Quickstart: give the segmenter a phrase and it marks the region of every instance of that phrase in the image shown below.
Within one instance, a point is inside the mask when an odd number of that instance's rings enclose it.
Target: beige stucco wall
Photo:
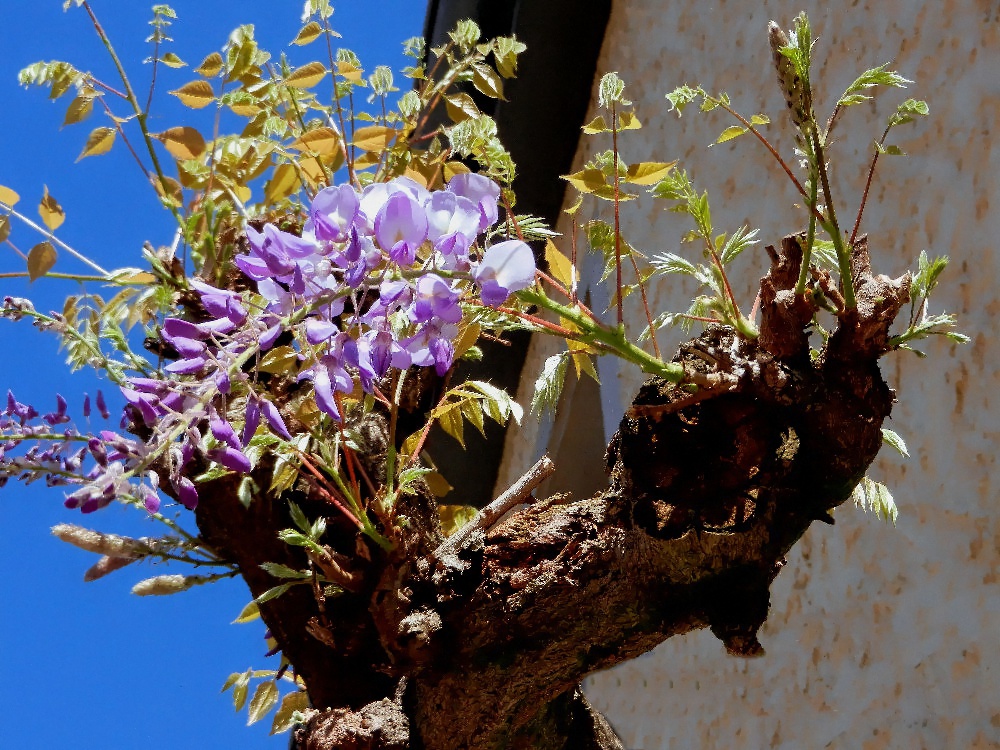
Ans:
[[[634,0],[616,3],[598,71],[618,70],[645,128],[622,140],[625,160],[681,158],[698,185],[711,191],[716,228],[730,230],[747,221],[770,243],[805,224],[793,190],[761,147],[749,137],[704,149],[729,122],[722,113],[671,115],[662,94],[683,82],[729,91],[735,106],[746,113],[768,111],[776,121],[766,132],[788,156],[792,146],[766,44],[766,23],[772,17],[787,29],[798,10],[809,11],[817,41],[818,110],[825,117],[831,102],[860,71],[892,59],[895,68],[917,83],[905,92],[887,91],[877,105],[852,108],[841,123],[832,156],[843,224],[852,223],[873,139],[880,135],[887,113],[907,95],[928,100],[931,118],[899,129],[895,141],[911,156],[882,161],[864,223],[878,270],[895,275],[905,270],[921,249],[953,258],[932,309],[957,312],[973,343],[960,348],[936,339],[923,347],[931,356],[923,361],[903,352],[884,360],[884,372],[900,398],[890,426],[906,438],[912,457],[906,461],[886,448],[870,475],[888,484],[901,508],[898,528],[887,527],[849,506],[837,511],[835,527],[816,525],[793,551],[773,590],[771,615],[761,637],[768,655],[752,662],[735,659],[706,631],[674,639],[640,659],[587,680],[587,693],[615,724],[629,748],[983,748],[1000,746],[1000,526],[994,464],[1000,421],[995,318],[1000,311],[998,240],[1000,236],[1000,149],[991,143],[1000,118],[1000,6],[994,1],[727,2]],[[693,252],[678,244],[683,224],[649,199],[629,205],[623,216],[629,241],[646,252]],[[642,377],[605,361],[600,412],[591,393],[564,407],[608,435]],[[547,448],[555,453],[573,425],[528,419],[527,429],[509,442],[503,484]],[[691,289],[671,278],[657,283],[652,294],[655,309],[684,309]],[[747,309],[764,263],[762,250],[744,257],[737,292]],[[536,369],[558,343],[537,341],[528,366]],[[633,305],[630,323],[638,331],[642,313]],[[660,343],[671,350],[679,338],[675,333]],[[572,460],[562,455],[563,469],[573,473]],[[530,381],[521,392],[522,404],[530,398]],[[590,214],[610,218],[606,206]]]

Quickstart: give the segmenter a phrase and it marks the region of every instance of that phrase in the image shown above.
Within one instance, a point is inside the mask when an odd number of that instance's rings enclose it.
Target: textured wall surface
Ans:
[[[890,424],[910,445],[908,461],[887,448],[869,474],[889,485],[901,510],[898,528],[887,527],[850,506],[837,510],[835,527],[816,525],[792,552],[772,591],[772,614],[760,637],[768,655],[750,662],[731,658],[707,631],[672,640],[640,659],[587,680],[587,695],[612,720],[629,748],[983,748],[1000,746],[1000,518],[994,467],[1000,420],[995,332],[1000,303],[997,244],[1000,237],[1000,148],[991,143],[1000,118],[1000,7],[996,2],[893,0],[831,4],[812,2],[728,2],[632,0],[615,4],[598,71],[619,71],[644,127],[622,139],[626,161],[681,159],[698,187],[710,189],[716,229],[730,231],[745,222],[759,229],[766,244],[805,226],[794,190],[761,146],[750,137],[705,149],[730,122],[722,112],[671,114],[662,95],[682,82],[730,92],[735,107],[747,114],[763,111],[773,115],[767,134],[790,160],[793,140],[766,46],[766,24],[771,17],[788,29],[799,9],[810,13],[816,38],[817,114],[825,119],[835,98],[860,71],[887,61],[915,83],[908,91],[886,90],[876,104],[853,107],[840,123],[831,156],[842,225],[852,225],[871,151],[889,113],[907,95],[928,100],[932,117],[898,129],[895,141],[911,156],[881,161],[864,221],[877,271],[897,275],[912,265],[920,249],[952,257],[931,312],[957,312],[973,344],[957,347],[937,338],[924,344],[928,360],[902,352],[883,360],[883,372],[900,399]],[[602,362],[601,410],[590,389],[568,389],[556,424],[528,419],[527,431],[508,443],[505,482],[547,448],[571,474],[574,461],[593,462],[641,380],[640,373]],[[698,252],[678,241],[686,226],[648,197],[628,205],[623,214],[627,239],[644,252]],[[739,259],[736,292],[748,310],[766,259],[759,247]],[[684,310],[692,290],[672,277],[655,283],[652,294],[655,310]],[[536,371],[558,342],[535,342],[527,371]],[[611,144],[589,138],[582,143],[576,161]],[[632,331],[644,324],[637,304],[628,311]],[[606,292],[591,290],[595,309],[607,304]],[[671,331],[660,342],[670,352],[680,335]],[[606,206],[590,206],[590,215],[611,218]],[[594,436],[581,456],[581,431]],[[530,381],[519,397],[530,400]]]

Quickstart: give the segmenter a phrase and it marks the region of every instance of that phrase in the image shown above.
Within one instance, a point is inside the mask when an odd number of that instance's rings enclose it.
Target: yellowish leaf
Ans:
[[[92,113],[93,103],[93,97],[82,95],[74,98],[71,102],[67,109],[63,124],[63,126],[75,124],[84,120]]]
[[[461,402],[455,402],[436,409],[432,411],[432,417],[436,416],[439,424],[444,431],[458,441],[464,449],[465,447],[464,439],[463,418],[461,411]]]
[[[180,206],[183,200],[183,188],[181,184],[173,178],[164,176],[162,186],[159,182],[154,182],[154,187],[160,196],[170,201],[175,205]]]
[[[11,189],[4,186],[0,185],[0,201],[8,206],[14,206],[19,201],[20,197],[18,193]]]
[[[726,128],[715,141],[715,144],[723,143],[733,139],[747,132],[748,129],[742,126],[734,125]]]
[[[458,161],[449,161],[444,164],[443,171],[445,183],[449,181],[456,175],[470,172],[469,167],[462,162]]]
[[[255,117],[261,110],[256,104],[235,102],[228,105],[230,110],[235,114],[239,116],[251,118]]]
[[[291,148],[323,155],[333,154],[339,150],[340,144],[340,137],[334,129],[327,127],[322,127],[307,132],[290,145]]]
[[[27,268],[30,281],[33,281],[40,277],[45,275],[54,265],[58,256],[52,244],[46,241],[38,244],[31,248],[27,257]]]
[[[365,151],[380,151],[385,149],[394,138],[398,131],[391,127],[375,125],[359,128],[355,131],[352,143],[356,147]]]
[[[640,129],[642,126],[638,118],[630,112],[622,112],[619,116],[619,131],[632,130]]]
[[[443,497],[449,493],[453,488],[439,472],[429,472],[431,473],[425,474],[423,478],[431,492],[437,497]]]
[[[284,697],[274,717],[270,734],[279,734],[289,730],[295,725],[295,712],[305,712],[310,706],[308,693],[303,691],[297,691],[288,694]]]
[[[48,192],[47,187],[43,187],[43,196],[38,209],[41,217],[46,226],[53,232],[65,221],[65,212],[55,199]]]
[[[183,104],[188,107],[194,109],[199,109],[207,106],[212,103],[215,97],[212,86],[208,81],[196,79],[168,93],[178,97]]]
[[[315,40],[322,32],[322,27],[318,22],[313,21],[303,26],[292,43],[298,46],[304,46]]]
[[[481,333],[481,327],[475,323],[471,323],[463,328],[460,333],[454,344],[454,359],[458,360],[476,343]]]
[[[481,113],[470,95],[463,93],[445,97],[447,113],[453,122],[459,123],[467,119],[479,117]]]
[[[163,132],[150,134],[154,138],[160,141],[169,153],[177,159],[195,159],[205,151],[205,142],[203,137],[195,128],[183,126],[171,128]]]
[[[255,723],[265,716],[278,702],[279,694],[278,688],[274,681],[267,681],[259,684],[250,702],[248,710],[248,725]]]
[[[234,193],[240,202],[245,205],[249,202],[252,195],[252,191],[247,185],[241,184],[237,184],[232,187]]]
[[[564,285],[567,290],[570,290],[573,286],[575,275],[574,269],[571,262],[555,245],[551,240],[547,240],[545,250],[545,257],[552,275],[557,280]]]
[[[9,216],[5,215],[0,216],[0,243],[6,241],[10,234],[11,229]]]
[[[585,373],[595,381],[600,383],[599,377],[595,368],[590,354],[584,351],[574,351],[571,355],[576,372],[577,378],[580,378],[582,373]]]
[[[260,615],[258,605],[255,600],[251,600],[241,611],[232,624],[239,624],[248,623],[253,621],[259,619]]]
[[[309,88],[315,85],[328,75],[328,69],[320,62],[314,61],[303,66],[293,71],[285,80],[285,85],[296,88]]]
[[[276,166],[270,179],[266,184],[264,190],[265,201],[270,205],[278,203],[293,193],[300,183],[298,175],[294,167],[288,163],[283,163]]]
[[[204,58],[199,67],[195,69],[195,72],[207,78],[215,77],[222,69],[224,61],[220,53],[214,52]]]
[[[483,65],[474,66],[473,84],[477,90],[489,97],[497,99],[504,100],[503,91],[503,80],[497,73],[488,67]]]
[[[363,71],[363,69],[357,67],[346,61],[342,61],[337,63],[337,74],[349,81],[354,82],[361,82]]]
[[[446,536],[450,536],[475,517],[477,510],[474,506],[451,504],[439,504],[438,507],[441,519],[442,531]]]
[[[609,129],[603,116],[598,116],[582,127],[583,132],[588,135],[609,132]]]
[[[100,155],[108,152],[113,147],[117,132],[115,128],[109,127],[99,127],[92,131],[88,137],[85,147],[77,158],[76,162],[88,156]]]
[[[658,162],[642,162],[630,165],[627,170],[625,181],[632,184],[641,185],[654,185],[666,176],[676,163],[676,161],[664,163]]]
[[[166,52],[160,59],[161,63],[171,68],[178,68],[186,66],[187,64],[173,52]]]
[[[604,187],[608,187],[604,173],[598,169],[585,169],[570,175],[563,176],[563,179],[568,181],[581,192],[586,193],[591,193]]]

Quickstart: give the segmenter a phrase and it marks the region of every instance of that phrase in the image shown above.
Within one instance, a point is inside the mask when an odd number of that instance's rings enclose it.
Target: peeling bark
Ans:
[[[578,687],[582,677],[644,653],[671,636],[708,626],[731,654],[748,657],[764,653],[756,635],[769,610],[769,589],[788,551],[815,519],[832,523],[829,511],[845,501],[877,453],[894,395],[880,376],[877,360],[886,350],[889,325],[908,298],[909,279],[872,276],[865,239],[855,247],[853,269],[859,307],[838,315],[838,325],[819,357],[810,357],[808,327],[816,308],[816,296],[793,294],[802,256],[797,238],[786,237],[779,251],[768,248],[773,264],[761,284],[762,324],[758,341],[741,340],[730,328],[714,325],[676,354],[701,390],[652,378],[642,386],[606,452],[610,486],[597,496],[569,503],[558,497],[527,505],[455,544],[442,547],[434,500],[427,491],[407,500],[405,527],[389,528],[397,548],[388,554],[363,542],[354,529],[331,522],[327,543],[355,561],[358,586],[321,607],[307,587],[297,587],[261,607],[263,618],[308,688],[317,712],[294,734],[297,748],[409,748],[431,750],[507,748],[621,748],[608,723],[587,704]],[[245,510],[225,479],[204,493],[196,515],[203,534],[216,549],[238,563],[255,596],[277,583],[258,566],[269,560],[303,568],[301,552],[277,541],[276,531],[289,525],[285,498],[259,497]],[[312,516],[331,513],[304,489],[295,498]],[[378,461],[379,441],[374,438],[368,460]]]

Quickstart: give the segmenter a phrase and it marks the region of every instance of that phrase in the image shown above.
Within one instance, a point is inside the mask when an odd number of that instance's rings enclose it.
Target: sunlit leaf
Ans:
[[[54,197],[50,195],[46,186],[43,189],[43,196],[38,209],[40,215],[44,223],[51,231],[55,231],[65,220],[65,213]]]
[[[196,79],[175,90],[168,92],[171,94],[178,97],[183,104],[188,107],[194,109],[199,109],[209,105],[214,101],[215,97],[212,85],[208,81]]]
[[[618,127],[619,131],[636,130],[642,127],[641,123],[637,117],[631,112],[622,112],[618,117]]]
[[[438,422],[442,429],[449,435],[459,442],[464,450],[465,446],[464,439],[463,418],[459,402],[442,407],[440,412],[437,416]]]
[[[536,381],[530,410],[540,418],[542,413],[547,410],[554,410],[558,402],[564,384],[569,358],[569,352],[565,352],[548,357],[543,366],[542,371]]]
[[[465,93],[461,93],[445,97],[446,108],[448,115],[454,123],[459,123],[471,118],[473,119],[478,118],[481,114],[479,110],[471,96]]]
[[[20,197],[18,193],[7,187],[0,185],[0,201],[8,206],[14,206],[19,201]]]
[[[33,281],[45,275],[54,265],[58,256],[56,251],[50,242],[45,241],[32,247],[27,256],[27,268],[30,280]]]
[[[610,128],[608,127],[604,117],[599,115],[582,127],[582,131],[586,134],[597,134],[606,132],[610,132]]]
[[[484,65],[474,65],[473,84],[477,90],[489,97],[502,100],[504,99],[503,90],[503,80],[495,71]]]
[[[386,148],[396,135],[398,131],[391,127],[375,125],[359,128],[355,131],[352,144],[363,151],[380,151]]]
[[[206,56],[195,72],[207,78],[211,78],[217,76],[223,67],[224,61],[220,53],[214,52]]]
[[[608,187],[606,177],[603,171],[599,169],[585,169],[575,173],[563,176],[562,179],[565,179],[581,192],[586,193],[592,193],[602,188]]]
[[[322,27],[317,21],[311,21],[302,27],[295,38],[291,43],[299,46],[303,46],[309,44],[320,36],[322,32]]]
[[[179,68],[187,65],[184,61],[179,58],[179,56],[172,52],[167,52],[160,58],[160,62],[171,68]]]
[[[264,194],[266,203],[274,205],[292,194],[301,183],[294,167],[286,162],[275,167],[272,177],[265,185]]]
[[[315,85],[325,78],[329,72],[325,65],[318,61],[314,61],[296,69],[285,78],[285,85],[296,88],[309,88]]]
[[[154,138],[160,141],[171,155],[178,159],[195,159],[205,151],[205,141],[201,134],[194,128],[185,126],[171,128],[163,132],[149,134]]]
[[[279,692],[275,681],[266,681],[259,684],[250,703],[248,710],[248,719],[247,724],[250,725],[258,721],[269,713],[273,707],[277,704],[279,697]]]
[[[551,275],[562,284],[568,290],[572,288],[575,280],[575,276],[574,269],[571,262],[555,245],[550,239],[546,244],[545,249],[545,258],[549,265]]]
[[[11,230],[10,219],[8,215],[0,216],[0,243],[5,242],[9,236]]]
[[[883,427],[881,430],[883,438],[883,442],[889,445],[898,451],[902,455],[905,457],[909,457],[909,453],[904,440],[896,433],[892,430]]]
[[[258,605],[256,601],[251,600],[241,611],[232,624],[242,624],[251,622],[260,618],[260,614]]]
[[[305,133],[290,145],[291,148],[323,155],[333,154],[339,150],[340,138],[336,131],[328,127],[322,127]]]
[[[477,513],[477,509],[473,506],[454,504],[439,504],[438,509],[441,520],[442,530],[445,536],[449,536],[473,519]]]
[[[303,691],[297,691],[288,694],[283,698],[273,720],[270,735],[279,734],[290,730],[296,723],[296,713],[303,712],[309,709],[310,705],[308,693]]]
[[[660,162],[642,162],[630,165],[627,170],[625,177],[625,181],[632,184],[643,185],[653,185],[666,176],[675,165],[676,161],[664,163]]]
[[[433,471],[424,475],[423,478],[431,492],[437,497],[445,497],[454,487],[438,472]]]
[[[718,144],[726,142],[742,135],[748,131],[748,129],[742,126],[733,125],[728,127],[724,130],[722,132],[716,140],[714,144]]]
[[[91,132],[83,149],[76,161],[79,161],[84,158],[89,156],[100,155],[108,152],[113,147],[117,132],[115,128],[111,127],[99,127]]]
[[[84,120],[92,114],[93,102],[93,96],[83,95],[79,95],[73,99],[67,109],[63,123],[63,126],[75,124]]]

